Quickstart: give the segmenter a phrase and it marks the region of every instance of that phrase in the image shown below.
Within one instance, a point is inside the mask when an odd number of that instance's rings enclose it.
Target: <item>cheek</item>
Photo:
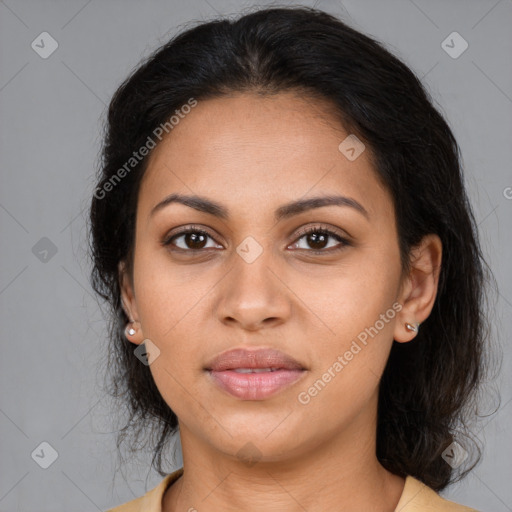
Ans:
[[[164,345],[179,337],[183,337],[183,330],[185,325],[190,326],[190,316],[195,314],[196,310],[201,308],[202,302],[211,290],[213,276],[207,272],[207,266],[195,265],[178,265],[171,262],[170,257],[164,249],[148,249],[139,251],[136,257],[134,269],[137,306],[145,336],[156,340]]]
[[[202,322],[199,317],[206,301],[211,284],[204,279],[193,279],[187,275],[188,270],[185,266],[172,269],[169,264],[158,255],[150,257],[141,251],[135,263],[135,287],[137,306],[145,338],[149,338],[159,349],[159,354],[150,367],[155,383],[165,401],[176,414],[185,413],[183,405],[190,402],[195,382],[202,363],[199,347],[209,342],[204,327],[204,314]]]
[[[315,402],[317,407],[326,407],[333,400],[337,403],[343,403],[346,408],[358,407],[357,402],[368,400],[376,391],[391,348],[396,315],[400,305],[396,302],[396,291],[399,281],[399,264],[394,270],[376,258],[373,262],[361,260],[358,266],[352,265],[333,274],[328,287],[311,288],[308,296],[308,304],[314,304],[311,309],[318,312],[323,324],[329,328],[319,327],[314,349],[310,351],[314,364],[310,378],[302,388],[305,393],[304,402]]]
[[[293,280],[290,275],[289,285],[304,302],[311,313],[312,323],[319,326],[326,342],[323,346],[336,345],[340,350],[343,345],[356,337],[367,328],[373,326],[386,311],[391,308],[396,299],[400,275],[400,266],[397,258],[395,267],[390,266],[391,257],[375,252],[366,251],[362,256],[354,254],[340,266],[323,269],[321,273],[317,271],[313,276],[304,273]],[[392,320],[395,315],[392,309],[384,320]],[[387,321],[385,326],[379,325],[379,330],[389,331]],[[389,257],[388,264],[384,261]]]
[[[354,328],[355,336],[351,337],[340,336],[331,342],[323,344],[315,365],[312,369],[309,379],[305,380],[296,397],[298,409],[315,423],[311,427],[335,432],[342,425],[347,425],[354,421],[362,411],[369,411],[368,405],[377,399],[379,382],[387,361],[392,342],[392,321],[386,324],[379,330],[374,319],[370,326],[362,329]]]

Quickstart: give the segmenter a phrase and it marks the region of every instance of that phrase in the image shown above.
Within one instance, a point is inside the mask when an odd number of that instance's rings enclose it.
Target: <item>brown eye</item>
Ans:
[[[342,249],[351,244],[348,240],[334,232],[324,228],[314,227],[303,231],[297,240],[292,246],[294,249],[304,250],[318,254],[328,254]],[[305,241],[302,247],[300,244],[301,240]]]
[[[317,232],[306,235],[307,242],[310,247],[314,249],[324,249],[328,242],[330,235],[322,232]]]
[[[200,233],[193,232],[189,233],[183,235],[184,239],[184,243],[188,248],[193,249],[203,249],[206,244],[207,239],[207,235]]]
[[[202,230],[189,228],[164,239],[161,245],[168,246],[172,246],[177,248],[177,250],[188,251],[202,250],[206,248],[217,248],[220,246],[214,245],[207,246],[209,240],[214,241],[210,234]]]

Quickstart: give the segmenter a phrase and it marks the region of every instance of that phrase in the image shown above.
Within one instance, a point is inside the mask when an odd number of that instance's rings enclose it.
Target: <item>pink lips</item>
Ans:
[[[277,350],[269,349],[248,350],[244,349],[233,349],[219,355],[210,362],[205,369],[208,371],[214,382],[231,395],[246,400],[262,400],[273,395],[294,383],[305,373],[305,368],[293,358]]]

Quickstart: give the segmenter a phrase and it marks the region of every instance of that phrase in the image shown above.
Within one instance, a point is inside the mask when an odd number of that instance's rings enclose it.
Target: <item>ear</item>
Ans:
[[[437,234],[429,234],[424,237],[420,243],[411,250],[410,257],[410,272],[404,278],[398,300],[402,307],[397,316],[394,333],[394,339],[399,343],[411,341],[418,333],[407,329],[406,324],[421,324],[430,314],[434,304],[437,293],[442,257],[442,242]]]
[[[121,298],[123,309],[130,321],[125,332],[126,339],[131,342],[138,345],[142,343],[144,339],[142,328],[137,310],[135,295],[133,289],[133,283],[129,274],[126,268],[126,263],[122,260],[118,266],[118,276],[121,292]],[[135,330],[135,334],[130,334],[128,331],[129,327]]]

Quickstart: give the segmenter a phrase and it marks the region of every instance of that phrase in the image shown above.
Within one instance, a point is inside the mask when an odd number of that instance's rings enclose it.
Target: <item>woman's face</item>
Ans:
[[[339,147],[349,134],[341,129],[326,106],[284,93],[264,99],[247,93],[199,102],[153,151],[140,190],[137,213],[133,284],[125,282],[122,296],[132,318],[141,322],[141,333],[134,343],[149,339],[160,351],[149,367],[160,393],[179,419],[182,444],[193,443],[229,455],[274,461],[301,455],[333,441],[358,454],[375,429],[378,383],[386,362],[399,322],[402,272],[392,198],[377,179],[367,152],[349,140]],[[215,356],[234,348],[279,350],[299,362],[302,369],[283,387],[269,393],[268,374],[236,374],[229,377],[247,382],[234,387],[234,394],[219,385],[207,367]],[[172,194],[195,196],[219,206],[206,212],[174,201],[152,212],[156,205]],[[283,209],[287,204],[328,196],[348,198],[327,206]],[[195,236],[178,233],[190,228]],[[284,379],[293,374],[283,371]]]

